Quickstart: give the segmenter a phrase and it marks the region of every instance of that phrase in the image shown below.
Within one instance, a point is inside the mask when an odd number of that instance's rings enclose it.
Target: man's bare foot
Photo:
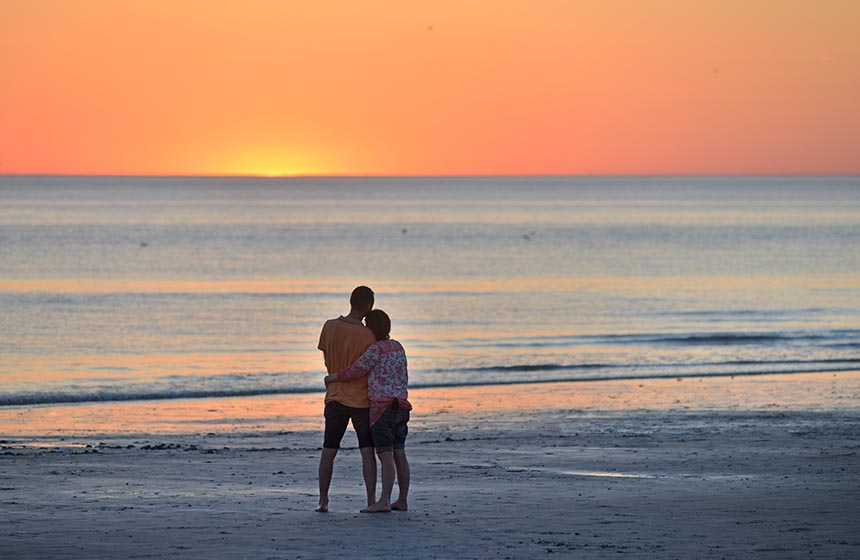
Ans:
[[[364,509],[360,510],[361,513],[375,513],[390,512],[392,508],[389,503],[378,502]]]
[[[327,513],[328,511],[328,503],[326,500],[325,502],[321,502],[319,506],[315,509],[315,512],[323,513]]]
[[[407,511],[408,509],[408,505],[406,501],[404,500],[398,500],[391,504],[391,510],[396,511]]]

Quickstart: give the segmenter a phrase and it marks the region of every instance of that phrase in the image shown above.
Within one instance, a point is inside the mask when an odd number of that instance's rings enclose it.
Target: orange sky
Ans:
[[[392,1],[180,0],[0,0],[0,173],[139,174],[409,174],[750,173],[860,173],[860,3],[856,0],[435,0],[431,2]]]

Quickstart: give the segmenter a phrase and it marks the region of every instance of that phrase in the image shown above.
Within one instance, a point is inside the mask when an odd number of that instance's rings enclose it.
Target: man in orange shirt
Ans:
[[[320,498],[318,512],[328,512],[328,493],[332,476],[335,457],[350,420],[357,435],[367,496],[368,507],[376,502],[375,493],[377,470],[369,419],[370,405],[368,394],[368,377],[364,377],[351,381],[332,382],[327,386],[325,401],[325,429],[324,444],[319,465],[319,482]],[[355,362],[376,339],[372,332],[361,321],[374,306],[374,292],[366,286],[359,286],[353,290],[350,300],[351,309],[348,315],[326,321],[321,332],[318,348],[323,352],[326,368],[330,375]]]

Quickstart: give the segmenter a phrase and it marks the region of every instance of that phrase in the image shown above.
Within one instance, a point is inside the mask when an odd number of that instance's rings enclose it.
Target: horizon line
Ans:
[[[833,172],[771,172],[759,173],[755,172],[723,173],[683,172],[651,173],[491,173],[483,174],[477,173],[455,174],[381,174],[369,173],[365,174],[355,173],[331,174],[259,174],[167,173],[0,173],[0,177],[53,177],[142,178],[164,179],[171,178],[246,179],[357,179],[412,178],[416,179],[427,178],[507,178],[530,177],[569,177],[573,178],[622,177],[853,177],[860,176],[860,171],[847,173]]]

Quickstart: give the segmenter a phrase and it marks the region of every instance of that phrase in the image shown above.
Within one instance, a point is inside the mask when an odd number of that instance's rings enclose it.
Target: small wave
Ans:
[[[836,312],[840,311],[821,307],[809,307],[806,308],[764,309],[724,309],[702,310],[675,310],[659,313],[660,315],[682,317],[700,317],[721,319],[731,317],[765,317],[769,318],[790,315],[805,315],[828,312]]]
[[[695,345],[722,345],[763,343],[785,341],[812,340],[818,340],[824,338],[824,335],[810,334],[794,335],[790,334],[772,333],[715,333],[711,334],[696,334],[676,337],[670,336],[655,339],[654,342],[673,344],[673,343]]]
[[[779,342],[792,342],[815,341],[837,338],[841,338],[841,334],[835,337],[831,334],[803,332],[705,332],[681,335],[674,335],[662,333],[646,334],[627,334],[596,336],[592,338],[593,341],[626,344],[658,344],[681,345],[730,345],[763,344]]]
[[[739,360],[720,362],[706,362],[699,364],[707,366],[722,365],[778,365],[782,364],[789,365],[802,365],[825,364],[847,364],[854,363],[860,366],[860,357],[856,358],[839,358],[827,359],[805,360],[781,360],[777,361],[769,360]]]
[[[696,373],[653,373],[580,377],[565,377],[542,379],[519,379],[501,380],[461,381],[444,383],[410,384],[410,389],[461,387],[512,385],[558,383],[579,383],[617,381],[675,379],[709,378],[726,377],[750,377],[772,375],[784,375],[818,373],[831,373],[848,372],[860,370],[860,360],[855,367],[847,367],[790,369],[776,369],[724,372]]]
[[[753,366],[778,366],[801,365],[812,366],[818,364],[855,364],[860,368],[860,357],[852,358],[819,359],[811,360],[738,360],[686,363],[632,363],[628,364],[612,363],[596,363],[562,364],[555,363],[531,364],[497,365],[477,367],[436,369],[428,370],[428,373],[455,373],[464,372],[468,373],[541,372],[573,370],[606,369],[616,370],[657,368],[666,369],[700,367]]]
[[[668,345],[700,346],[767,345],[778,343],[790,344],[797,343],[814,343],[827,346],[840,345],[847,339],[848,344],[853,344],[860,331],[834,331],[802,332],[705,332],[686,334],[658,333],[613,333],[589,335],[562,335],[531,337],[491,339],[460,338],[456,342],[460,347],[471,348],[540,348],[567,347],[583,345]],[[446,340],[441,340],[434,343],[422,342],[421,346],[430,348],[441,347],[454,342]]]
[[[7,395],[0,397],[0,406],[12,406],[58,404],[72,404],[90,402],[104,402],[185,399],[238,397],[285,394],[295,394],[320,392],[319,388],[286,387],[278,388],[261,388],[247,389],[197,390],[156,391],[152,392],[103,392],[87,393],[37,392],[14,395]]]
[[[814,373],[834,373],[860,370],[860,359],[834,360],[769,362],[743,361],[695,365],[770,365],[775,367],[763,370],[697,372],[671,372],[639,373],[620,375],[612,374],[572,377],[558,377],[541,379],[503,378],[419,383],[410,383],[410,389],[510,385],[544,383],[618,381],[633,380],[760,376],[766,375]],[[67,393],[57,391],[10,394],[0,396],[0,407],[42,405],[55,405],[103,402],[242,397],[289,394],[322,393],[321,387],[281,387],[231,388],[210,390],[112,391]],[[466,371],[515,371],[522,372],[610,368],[657,368],[665,370],[690,364],[615,365],[591,364],[562,365],[558,364],[523,365],[477,368],[462,368],[454,370],[430,370],[435,372]],[[814,367],[815,364],[844,364],[840,367]],[[806,365],[806,368],[788,368],[781,365]]]
[[[490,366],[441,370],[433,370],[439,372],[526,372],[541,371],[572,370],[602,368],[617,367],[629,367],[624,365],[620,365],[593,363],[586,363],[584,364],[572,364],[568,365],[556,364],[528,364],[508,365]]]

